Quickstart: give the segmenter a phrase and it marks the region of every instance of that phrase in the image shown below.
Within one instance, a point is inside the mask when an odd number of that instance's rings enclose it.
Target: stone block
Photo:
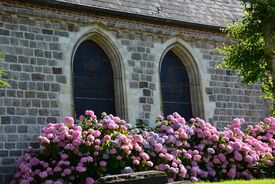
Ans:
[[[5,55],[5,61],[7,62],[16,63],[17,61],[17,56],[11,55]]]
[[[18,157],[22,155],[22,150],[10,150],[9,152],[9,156],[12,157]]]
[[[95,183],[100,184],[141,184],[139,183],[148,184],[165,184],[168,182],[168,178],[166,174],[164,172],[156,171],[143,171],[145,172],[140,172],[125,174],[112,175],[108,176],[102,177]]]
[[[25,38],[25,39],[32,40],[36,39],[35,38],[34,34],[30,33],[26,33],[24,34]]]
[[[37,81],[44,81],[45,79],[45,75],[41,74],[33,73],[35,74],[30,75],[32,76],[32,80]]]
[[[18,133],[28,133],[28,126],[17,126],[17,129]]]
[[[21,63],[29,64],[30,62],[30,58],[25,56],[18,56],[18,62]]]
[[[25,98],[35,98],[35,91],[25,91]]]
[[[148,82],[139,82],[139,88],[148,88]]]
[[[55,117],[48,117],[46,121],[45,123],[44,121],[44,125],[46,123],[56,123],[57,122],[57,118]]]
[[[10,70],[15,71],[22,71],[22,66],[19,64],[11,64],[10,66]]]
[[[151,96],[151,91],[148,89],[143,89],[143,95],[146,96]]]
[[[42,29],[42,33],[45,34],[49,35],[53,35],[53,30],[46,29]]]
[[[0,36],[0,43],[3,44],[8,45],[9,43],[9,38],[7,37]]]
[[[140,103],[146,103],[146,98],[144,97],[140,97],[139,100]]]
[[[50,43],[49,46],[50,50],[59,51],[60,51],[60,45],[57,43]]]
[[[11,124],[11,117],[9,116],[3,116],[5,117],[1,117],[1,124]]]
[[[55,92],[61,91],[60,90],[60,84],[52,83],[51,86],[51,90]]]
[[[5,133],[16,133],[16,126],[12,125],[13,126],[5,126],[4,129]]]
[[[15,113],[15,108],[11,107],[7,107],[7,114],[10,115],[14,115]]]
[[[22,124],[22,117],[20,116],[12,116],[12,124]]]
[[[28,111],[28,115],[31,116],[37,116],[38,112],[38,109],[36,108],[29,108]]]
[[[143,111],[148,112],[152,111],[151,110],[151,105],[144,105],[142,106],[143,110]]]
[[[15,163],[15,158],[3,158],[2,160],[2,164],[5,165],[11,165]]]
[[[130,82],[130,88],[138,88],[138,82]]]
[[[59,60],[63,59],[63,54],[64,53],[60,52],[53,51],[53,58],[57,59],[61,59]]]
[[[56,82],[64,84],[66,84],[67,80],[66,82],[66,76],[60,75],[58,76],[56,76]]]
[[[44,57],[44,53],[43,50],[37,49],[35,51],[35,56],[38,57]]]
[[[139,53],[132,53],[132,55],[131,59],[136,60],[141,60],[141,54]]]
[[[23,117],[23,123],[26,124],[36,124],[36,117]]]
[[[0,35],[9,36],[10,36],[10,31],[5,29],[0,28]]]
[[[5,143],[5,149],[15,149],[15,143]]]

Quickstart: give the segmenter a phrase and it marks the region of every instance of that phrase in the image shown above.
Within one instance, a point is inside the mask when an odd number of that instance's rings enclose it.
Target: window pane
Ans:
[[[161,77],[161,84],[163,107],[163,112],[165,116],[166,116],[174,112],[177,112],[188,120],[192,115],[191,97],[190,92],[190,87],[188,75],[185,67],[179,58],[170,50],[165,56],[162,61],[160,79]]]
[[[115,114],[114,86],[113,72],[111,64],[106,54],[102,48],[97,44],[91,40],[87,40],[80,44],[75,54],[73,66],[74,72],[73,80],[74,82],[74,100],[75,112],[77,117],[84,113],[85,110],[90,109],[94,110],[97,115],[104,111],[105,112]]]

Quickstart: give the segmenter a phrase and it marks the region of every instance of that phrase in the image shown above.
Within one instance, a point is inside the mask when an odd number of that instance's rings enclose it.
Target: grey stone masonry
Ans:
[[[223,42],[228,41],[223,33],[197,30],[169,24],[158,24],[148,21],[144,22],[137,19],[128,19],[96,13],[92,11],[80,11],[76,9],[64,9],[50,6],[46,4],[25,3],[13,0],[1,0],[0,5],[0,57],[0,65],[6,72],[5,80],[10,83],[11,88],[0,88],[0,184],[9,183],[15,170],[15,160],[22,155],[29,145],[38,148],[37,137],[40,133],[43,126],[48,123],[56,123],[62,121],[65,116],[72,116],[74,109],[73,100],[72,64],[74,52],[80,42],[86,39],[91,39],[99,43],[113,63],[115,69],[120,67],[122,74],[114,77],[115,83],[119,83],[122,87],[116,91],[117,96],[122,95],[120,105],[127,120],[133,123],[140,118],[153,127],[155,117],[161,113],[160,69],[161,61],[166,52],[170,49],[177,54],[185,65],[195,65],[197,71],[193,71],[197,78],[189,82],[197,89],[193,99],[192,106],[198,100],[202,101],[202,107],[193,107],[202,110],[195,115],[204,118],[222,129],[231,120],[236,117],[243,117],[249,122],[256,122],[269,115],[266,102],[258,97],[262,95],[259,85],[242,86],[237,76],[232,71],[215,68],[222,58],[213,51]]]

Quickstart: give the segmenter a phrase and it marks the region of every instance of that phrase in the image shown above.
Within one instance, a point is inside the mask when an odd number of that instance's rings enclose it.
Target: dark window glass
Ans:
[[[102,48],[97,44],[91,40],[87,40],[80,44],[75,54],[73,65],[73,69],[74,93],[74,102],[76,118],[83,114],[85,110],[93,110],[99,116],[101,112],[105,112],[115,114],[114,86],[113,72],[111,64],[106,54]]]
[[[185,67],[177,55],[170,50],[165,56],[162,61],[160,77],[161,79],[161,89],[162,93],[163,111],[164,115],[166,116],[174,112],[178,112],[182,116],[188,120],[192,115],[191,101],[190,92],[190,87],[188,75]]]

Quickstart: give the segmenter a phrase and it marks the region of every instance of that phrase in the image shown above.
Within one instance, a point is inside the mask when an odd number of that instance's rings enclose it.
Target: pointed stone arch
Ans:
[[[64,66],[65,73],[67,73],[69,79],[68,84],[69,84],[64,91],[69,91],[69,94],[63,94],[63,98],[69,99],[69,102],[64,102],[62,106],[63,111],[69,111],[70,113],[63,113],[63,116],[68,115],[73,115],[74,110],[73,89],[73,64],[74,58],[76,51],[80,44],[87,40],[91,40],[100,46],[104,51],[108,57],[110,61],[113,71],[114,84],[114,88],[115,104],[116,114],[123,118],[128,119],[128,114],[126,106],[127,102],[126,94],[123,94],[127,91],[125,89],[126,87],[124,79],[125,79],[124,75],[125,67],[122,61],[122,57],[120,54],[119,45],[113,35],[105,30],[104,26],[95,24],[95,25],[83,28],[77,33],[73,37],[68,44],[67,47],[64,47],[64,53],[69,53],[65,57],[65,59],[71,62]]]
[[[200,117],[204,118],[205,116],[204,109],[204,105],[203,92],[202,88],[200,67],[199,67],[197,62],[194,58],[193,54],[191,53],[192,47],[187,43],[183,40],[179,38],[175,38],[168,40],[164,45],[162,54],[159,60],[159,74],[161,71],[162,61],[168,52],[171,51],[180,59],[182,63],[185,67],[188,75],[190,87],[190,95],[192,107],[193,116],[196,117]],[[163,112],[162,102],[161,85],[160,78],[159,80],[159,84],[161,107],[161,111]]]

